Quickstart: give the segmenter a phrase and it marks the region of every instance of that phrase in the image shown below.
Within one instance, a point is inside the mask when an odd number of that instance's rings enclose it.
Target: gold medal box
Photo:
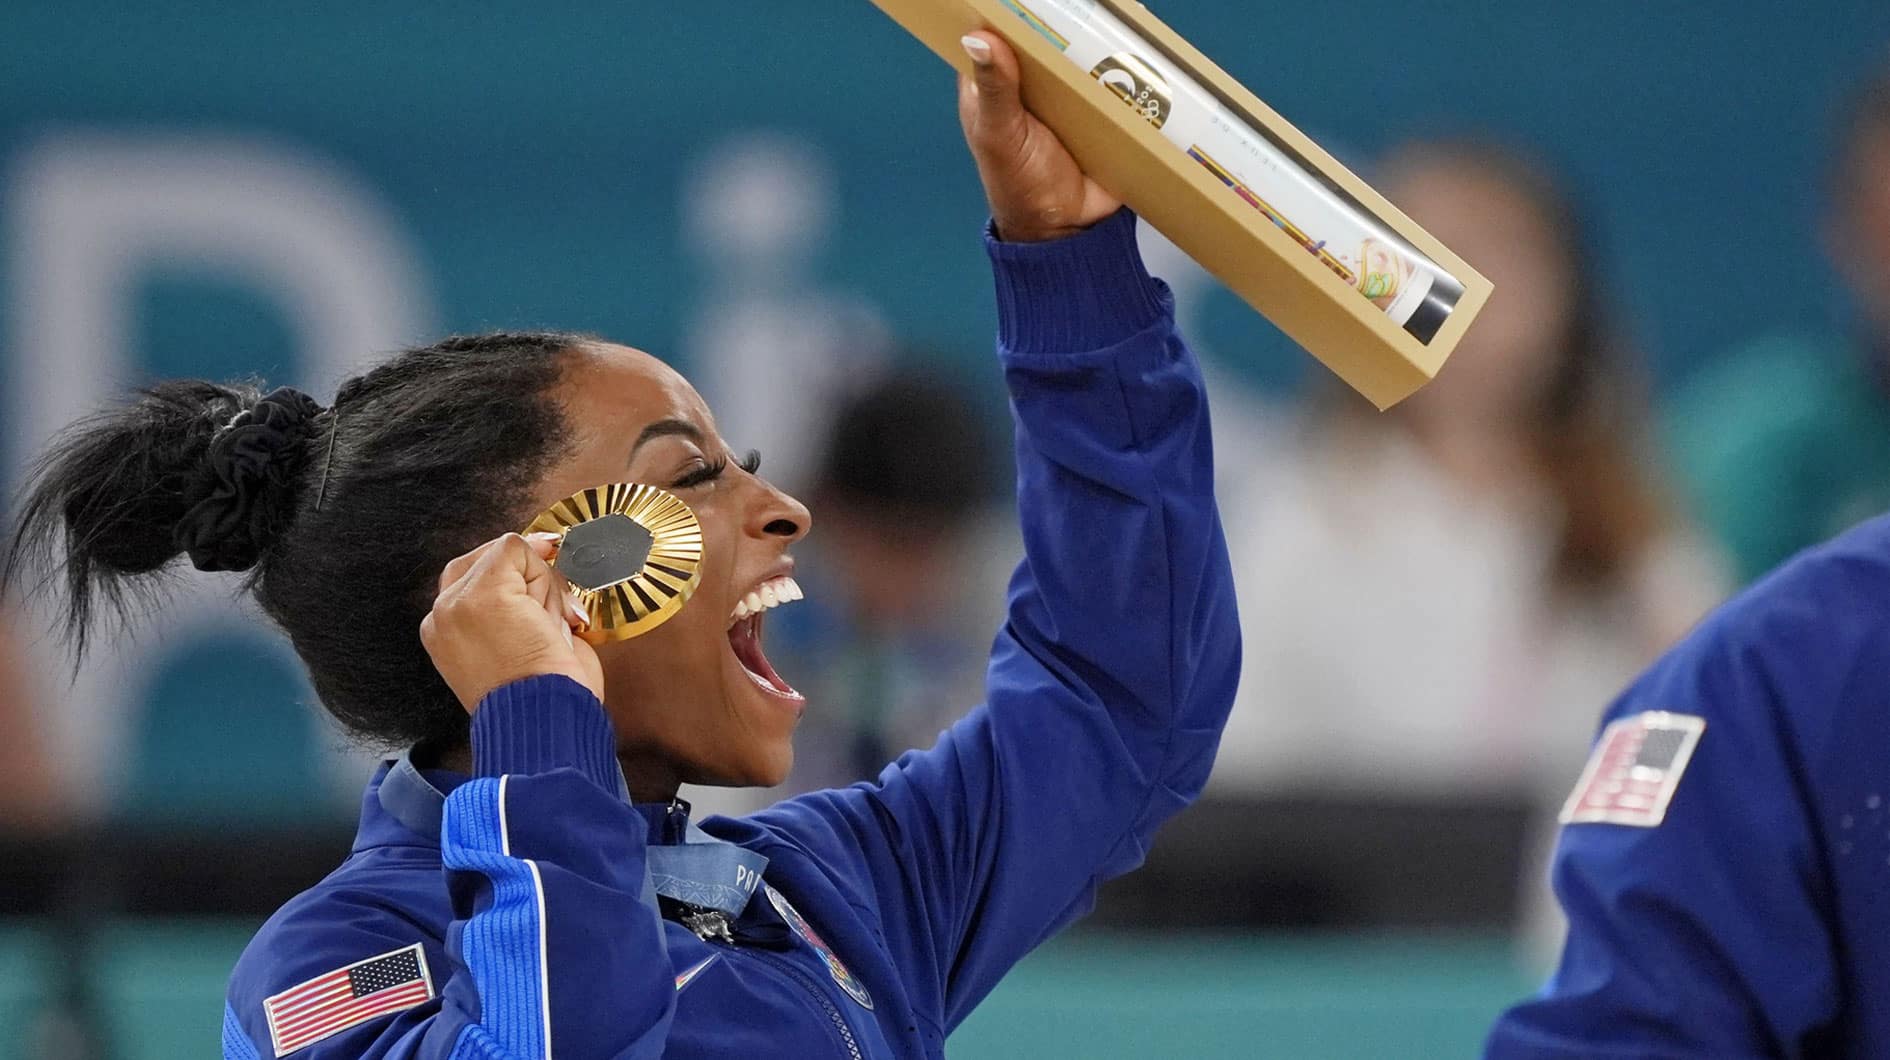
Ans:
[[[969,72],[960,37],[976,29],[992,30],[1009,41],[1021,61],[1024,102],[1051,128],[1089,174],[1379,408],[1392,406],[1433,378],[1491,293],[1491,283],[1142,7],[1127,0],[874,0],[875,4],[953,66]]]

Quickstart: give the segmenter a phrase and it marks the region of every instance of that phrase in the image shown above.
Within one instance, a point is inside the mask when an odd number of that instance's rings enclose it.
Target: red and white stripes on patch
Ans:
[[[1559,819],[1564,825],[1598,823],[1647,828],[1659,827],[1707,725],[1702,717],[1659,711],[1650,711],[1611,722],[1597,741],[1580,779],[1564,806]]]
[[[278,1058],[374,1018],[402,1010],[432,999],[435,995],[423,948],[417,943],[336,969],[265,999],[264,1005],[275,1054]]]

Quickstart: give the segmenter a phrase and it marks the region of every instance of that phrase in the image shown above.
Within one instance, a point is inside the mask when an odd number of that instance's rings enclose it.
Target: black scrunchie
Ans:
[[[211,441],[192,501],[174,532],[174,542],[200,570],[245,570],[253,566],[293,511],[296,480],[307,459],[307,441],[316,433],[315,420],[324,410],[312,397],[290,387],[281,387],[262,397],[254,408],[238,413]]]

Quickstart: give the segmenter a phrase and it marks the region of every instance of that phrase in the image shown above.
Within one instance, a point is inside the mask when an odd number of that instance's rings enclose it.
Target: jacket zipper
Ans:
[[[815,1000],[828,1017],[842,1040],[850,1060],[864,1060],[856,1039],[844,1016],[828,995],[810,975],[787,960],[759,950],[749,949],[748,952],[785,971]]]

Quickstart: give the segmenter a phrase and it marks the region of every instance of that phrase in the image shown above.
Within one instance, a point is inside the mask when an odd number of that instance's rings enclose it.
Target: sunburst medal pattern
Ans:
[[[681,500],[659,488],[632,482],[586,488],[543,511],[523,532],[549,532],[561,536],[553,565],[567,580],[587,612],[591,637],[610,641],[634,638],[657,628],[680,611],[700,582],[703,544],[700,524],[694,512]]]

